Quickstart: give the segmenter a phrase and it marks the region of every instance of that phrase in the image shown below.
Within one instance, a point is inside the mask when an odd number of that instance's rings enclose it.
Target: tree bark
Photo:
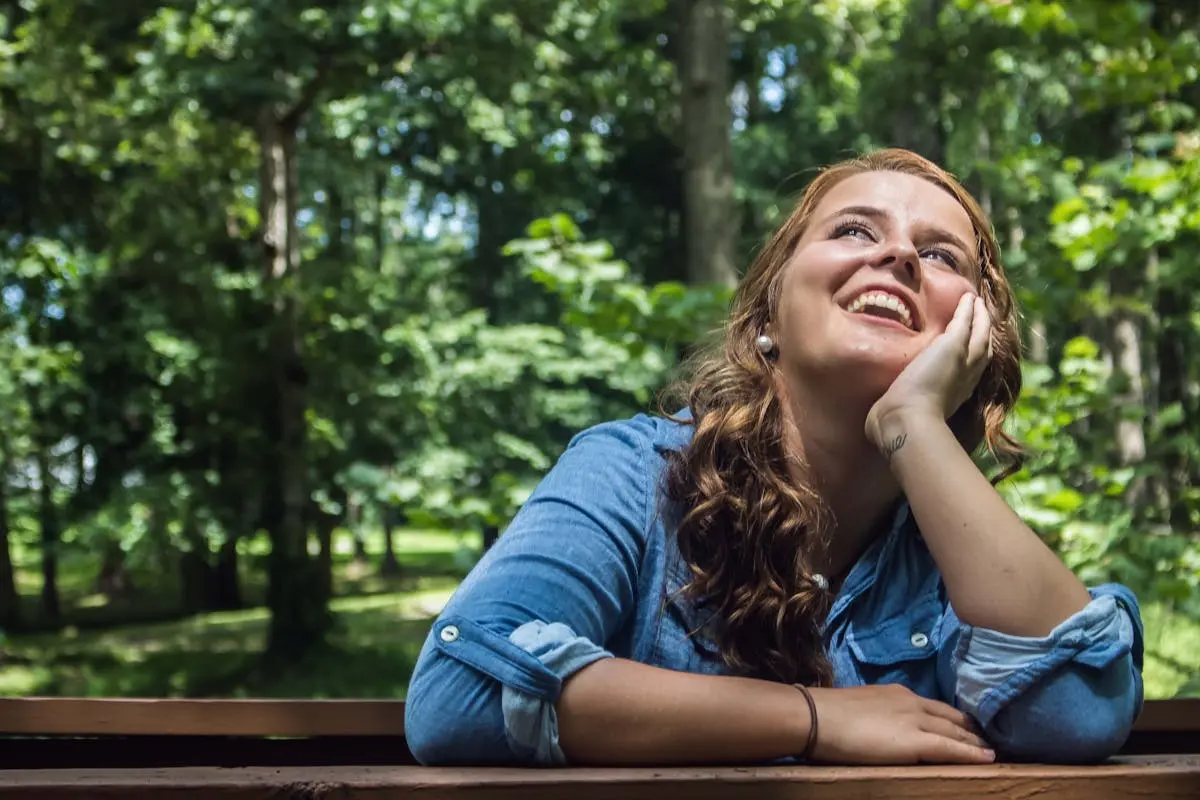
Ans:
[[[93,584],[96,591],[111,599],[125,597],[132,593],[134,588],[131,576],[128,569],[126,554],[119,541],[108,539],[103,543],[100,569]]]
[[[272,446],[268,447],[269,493],[268,533],[272,544],[268,562],[268,605],[271,615],[267,639],[267,660],[291,660],[322,644],[329,625],[327,595],[311,590],[320,580],[318,568],[307,551],[307,520],[308,502],[306,435],[306,379],[298,308],[299,256],[297,222],[297,116],[290,113],[281,117],[273,107],[265,107],[260,115],[259,130],[261,169],[259,190],[265,277],[271,293],[273,318],[270,333],[269,369],[272,381]]]
[[[57,580],[58,552],[61,539],[58,515],[54,499],[54,477],[50,463],[51,442],[43,429],[46,423],[41,412],[41,401],[37,391],[30,389],[30,406],[34,411],[33,423],[38,432],[35,438],[35,464],[38,477],[37,503],[40,534],[40,547],[42,580],[41,597],[42,608],[47,624],[53,627],[61,623],[61,606]]]
[[[396,577],[402,572],[395,552],[394,539],[394,528],[398,517],[402,516],[402,512],[388,504],[380,504],[379,512],[383,530],[384,544],[384,553],[381,563],[380,574],[386,577]]]
[[[1118,458],[1122,465],[1131,466],[1143,463],[1146,457],[1146,394],[1142,353],[1142,321],[1131,305],[1138,289],[1138,276],[1128,268],[1117,267],[1110,278],[1110,287],[1114,305],[1110,340],[1115,388],[1113,403],[1118,415],[1115,427]],[[1138,478],[1131,483],[1127,496],[1136,513],[1143,502],[1146,488],[1144,479]],[[1156,271],[1157,253],[1152,250],[1148,257],[1147,271]]]
[[[363,527],[363,519],[365,511],[365,506],[356,492],[351,491],[346,493],[344,523],[352,535],[353,547],[353,559],[357,562],[365,562],[367,558],[366,542]]]
[[[679,71],[682,101],[681,137],[683,142],[684,220],[688,279],[692,284],[734,286],[739,278],[734,256],[738,226],[735,202],[731,136],[729,11],[724,0],[682,0],[682,42]]]
[[[1187,319],[1188,305],[1186,297],[1176,286],[1159,284],[1155,299],[1155,310],[1160,323],[1157,332],[1156,352],[1158,365],[1158,409],[1160,413],[1178,407],[1178,419],[1161,427],[1165,473],[1164,490],[1167,518],[1174,531],[1192,530],[1187,493],[1192,483],[1192,469],[1185,449],[1180,442],[1193,427],[1196,409],[1187,389],[1189,340],[1193,338]]]
[[[237,547],[237,537],[230,534],[222,544],[217,554],[215,565],[211,570],[207,603],[210,610],[218,611],[237,610],[244,607],[240,591],[239,562]]]

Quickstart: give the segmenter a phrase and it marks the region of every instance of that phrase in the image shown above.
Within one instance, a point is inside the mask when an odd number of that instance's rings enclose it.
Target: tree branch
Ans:
[[[327,52],[320,55],[315,75],[303,88],[297,101],[280,117],[280,124],[285,127],[295,127],[314,104],[317,97],[327,81],[331,69],[332,56]]]

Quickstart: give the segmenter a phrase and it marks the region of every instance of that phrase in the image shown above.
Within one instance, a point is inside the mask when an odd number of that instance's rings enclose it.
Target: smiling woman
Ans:
[[[958,182],[934,164],[906,151],[887,150],[834,166],[820,174],[742,280],[720,348],[698,360],[683,387],[682,411],[607,423],[579,434],[495,546],[469,575],[429,633],[410,686],[405,727],[413,754],[422,763],[630,763],[764,762],[790,758],[836,763],[989,762],[997,757],[1088,762],[1117,752],[1141,706],[1141,622],[1135,597],[1121,585],[1086,588],[1005,504],[969,454],[983,443],[1011,470],[1021,451],[1001,427],[1020,390],[1020,345],[1014,301],[986,217]]]

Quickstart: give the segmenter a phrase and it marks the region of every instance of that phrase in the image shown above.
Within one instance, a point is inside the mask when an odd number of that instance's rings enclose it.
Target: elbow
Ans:
[[[1098,763],[1116,755],[1124,745],[1132,729],[1141,702],[1129,659],[1124,658],[1102,670],[1082,669],[1069,667],[1044,684],[1034,687],[997,714],[988,727],[988,737],[998,753],[1008,760],[1069,764]]]
[[[407,747],[414,760],[424,766],[474,766],[515,765],[517,760],[507,741],[501,709],[500,688],[488,677],[439,653],[432,652],[423,655],[414,671],[404,707],[404,728]]]

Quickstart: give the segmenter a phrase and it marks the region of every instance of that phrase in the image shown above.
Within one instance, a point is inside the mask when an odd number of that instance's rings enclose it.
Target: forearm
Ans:
[[[789,685],[754,679],[677,672],[622,659],[604,659],[581,670],[567,681],[556,705],[560,742],[568,763],[608,765],[765,762],[801,753],[807,741],[810,721],[809,709],[800,691]]]
[[[940,569],[952,604],[961,619],[968,624],[1018,636],[1044,636],[1090,601],[1086,588],[1009,506],[981,472],[944,422],[919,414],[897,414],[881,422],[881,441],[889,443],[891,467],[905,494],[924,539]]]

